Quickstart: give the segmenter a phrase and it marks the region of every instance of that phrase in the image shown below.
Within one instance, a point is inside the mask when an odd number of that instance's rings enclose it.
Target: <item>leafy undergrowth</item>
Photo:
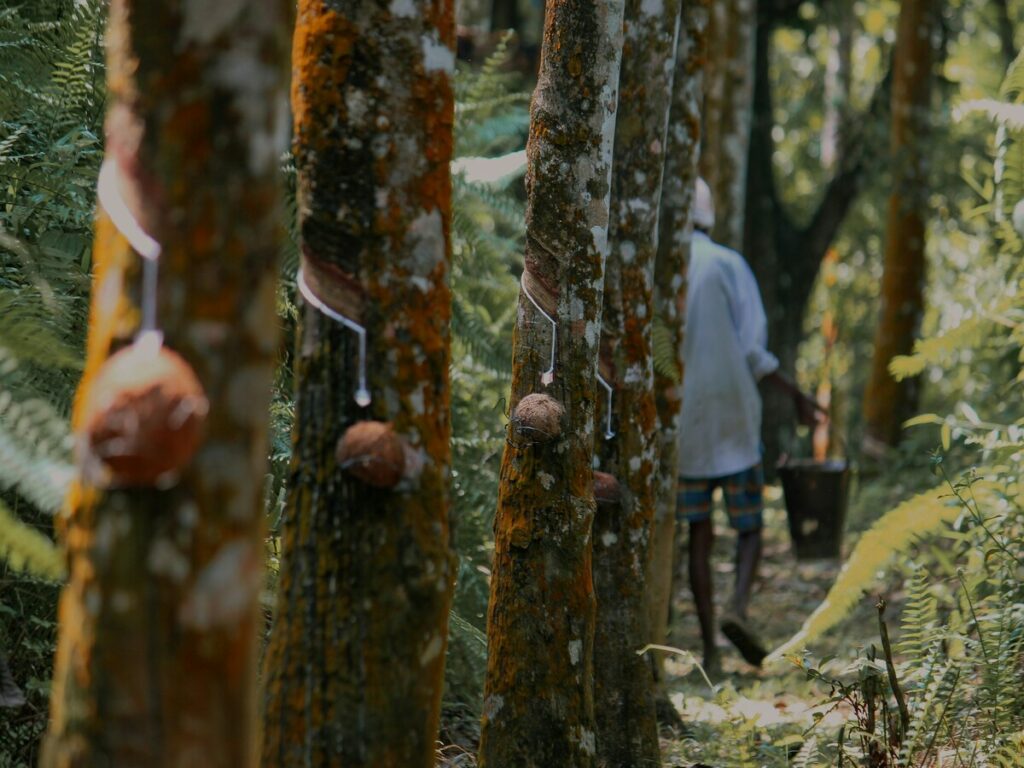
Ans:
[[[720,637],[725,677],[711,690],[689,658],[668,658],[665,662],[667,691],[689,730],[682,738],[667,733],[662,750],[664,766],[704,765],[727,767],[755,766],[768,768],[817,763],[816,754],[827,754],[851,714],[849,706],[828,702],[830,691],[787,660],[757,670],[744,662],[724,637]],[[770,649],[788,640],[829,591],[841,564],[830,560],[798,562],[793,553],[779,489],[771,486],[766,493],[765,545],[760,575],[751,603],[750,621]],[[839,629],[817,641],[812,649],[814,658],[836,658],[828,667],[839,667],[859,650],[879,641],[874,596],[866,594]],[[721,516],[717,519],[714,566],[716,603],[720,609],[731,594],[734,571],[732,548],[736,539]],[[677,586],[670,645],[687,650],[700,649],[699,628],[685,581]],[[904,597],[900,578],[891,576],[875,585],[874,595],[885,595],[895,616]],[[676,573],[686,573],[685,553]],[[848,553],[853,542],[847,541],[843,550]]]

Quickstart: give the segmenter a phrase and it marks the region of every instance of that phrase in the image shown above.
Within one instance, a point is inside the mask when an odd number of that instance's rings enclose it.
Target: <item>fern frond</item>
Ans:
[[[945,493],[946,487],[940,486],[906,501],[882,517],[861,537],[824,600],[806,620],[800,630],[791,638],[769,655],[768,661],[777,661],[798,652],[846,617],[861,597],[862,593],[874,580],[878,571],[896,555],[904,551],[919,538],[939,530],[956,520],[962,510],[959,501]],[[994,496],[991,483],[980,481],[973,486],[975,497],[981,502]]]
[[[65,574],[65,567],[62,555],[49,538],[18,520],[6,505],[0,500],[0,556],[16,571],[27,573],[46,579],[55,581],[63,578]]]
[[[59,510],[74,473],[73,467],[61,458],[66,455],[69,441],[66,422],[58,416],[49,404],[39,399],[17,403],[9,393],[0,389],[0,488],[16,492],[43,512],[54,513]]]
[[[462,175],[453,176],[453,190],[456,196],[471,197],[485,205],[491,213],[496,214],[516,232],[526,231],[525,212],[521,204],[509,195],[504,195],[492,189],[489,185],[467,181]]]
[[[937,607],[935,598],[930,589],[930,580],[928,572],[923,567],[915,567],[907,589],[908,597],[901,614],[901,636],[897,647],[901,654],[911,659],[925,659],[931,651],[935,641],[934,631],[937,624]]]
[[[966,102],[961,107],[964,113],[983,113],[998,124],[1014,131],[1024,131],[1024,104],[1012,104],[993,99],[979,99]]]
[[[659,315],[655,315],[652,324],[652,353],[654,369],[661,376],[676,384],[681,383],[682,377],[678,362],[678,356],[674,336],[663,318]]]

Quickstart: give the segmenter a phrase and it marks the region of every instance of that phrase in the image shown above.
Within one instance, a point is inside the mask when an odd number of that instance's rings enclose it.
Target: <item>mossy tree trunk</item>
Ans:
[[[686,272],[692,234],[692,210],[700,136],[703,69],[706,58],[706,33],[710,0],[687,0],[682,7],[671,102],[659,220],[659,235],[655,265],[654,309],[662,330],[664,348],[672,352],[671,365],[677,374],[655,367],[655,387],[658,418],[658,439],[659,465],[656,477],[656,503],[647,575],[648,635],[651,643],[664,644],[667,640],[675,554],[675,526],[679,434],[677,424],[681,406],[683,366],[682,348],[685,313]],[[660,663],[663,655],[653,652],[655,679],[660,681]]]
[[[528,147],[526,258],[513,346],[512,419],[502,464],[488,623],[489,652],[479,762],[481,768],[589,768],[596,764],[593,695],[594,598],[591,571],[591,534],[595,504],[592,471],[604,267],[607,251],[611,165],[622,41],[623,3],[619,0],[548,0],[540,77],[533,99]],[[553,360],[551,326],[534,302],[556,322]]]
[[[880,294],[881,314],[875,337],[872,367],[864,399],[865,443],[876,450],[899,443],[903,421],[911,415],[916,406],[916,380],[896,381],[887,369],[893,357],[910,353],[918,331],[924,304],[925,256],[925,220],[928,191],[928,167],[927,138],[930,112],[934,57],[933,34],[937,17],[937,0],[903,0],[898,23],[892,83],[890,152],[892,169],[892,188],[888,202],[886,242],[883,277]]]
[[[454,564],[449,534],[449,325],[452,299],[448,288],[453,112],[454,25],[451,0],[382,3],[365,0],[301,0],[294,37],[292,97],[302,283],[306,288],[295,356],[296,414],[277,607],[266,660],[263,766],[425,767],[434,765]],[[367,393],[362,393],[358,335],[330,313],[365,327]]]
[[[724,0],[712,4],[708,32],[708,59],[703,120],[705,128],[700,160],[701,175],[711,187],[716,209],[716,221],[713,233],[714,240],[737,250],[742,247],[745,221],[746,183],[753,99],[757,9],[757,0]]]
[[[659,764],[659,748],[650,663],[636,653],[648,640],[645,583],[648,547],[655,506],[655,481],[659,459],[652,348],[653,288],[661,193],[680,13],[679,0],[656,3],[628,0],[625,17],[625,37],[620,85],[620,114],[616,128],[604,328],[615,369],[613,410],[618,433],[602,445],[602,467],[619,481],[620,500],[599,506],[594,525],[594,581],[598,607],[595,640],[595,699],[599,760],[610,768]]]
[[[280,225],[278,213],[278,162],[286,134],[287,4],[276,0],[241,0],[214,11],[199,3],[152,3],[112,0],[108,30],[107,164],[113,179],[97,220],[93,258],[95,269],[86,368],[73,413],[82,470],[60,522],[68,551],[70,580],[62,595],[50,728],[43,746],[42,766],[202,766],[234,768],[256,764],[256,664],[263,557],[261,490],[265,471],[268,406],[278,337],[275,304]],[[210,405],[203,438],[192,460],[156,483],[111,483],[89,428],[96,401],[113,393],[93,390],[96,381],[110,381],[108,357],[128,344],[139,325],[140,260],[128,244],[126,216],[136,221],[161,246],[158,319],[166,349],[175,350],[196,375]],[[125,417],[145,425],[150,414],[136,410]],[[145,377],[147,370],[128,370],[127,377]],[[172,431],[179,421],[158,424]]]

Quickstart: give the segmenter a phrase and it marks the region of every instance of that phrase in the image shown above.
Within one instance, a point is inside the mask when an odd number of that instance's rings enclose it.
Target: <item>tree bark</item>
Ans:
[[[746,227],[743,252],[757,277],[768,319],[770,348],[779,358],[781,371],[794,376],[798,347],[803,335],[803,316],[822,261],[859,192],[865,174],[876,167],[871,152],[878,140],[876,126],[881,122],[890,90],[888,74],[876,88],[867,108],[859,114],[847,113],[846,123],[839,126],[837,155],[832,176],[828,179],[817,207],[803,225],[795,221],[778,193],[772,158],[776,149],[771,134],[774,124],[770,69],[772,31],[791,9],[787,6],[777,10],[770,2],[762,4],[757,31],[754,101],[746,208]],[[778,459],[790,442],[794,421],[791,400],[777,389],[764,392],[764,466],[770,477]]]
[[[928,190],[928,157],[926,151],[934,61],[933,33],[937,16],[937,3],[932,0],[903,0],[897,29],[891,109],[890,159],[893,177],[887,215],[887,235],[881,291],[881,317],[876,331],[872,367],[864,398],[865,447],[874,450],[898,444],[902,430],[902,423],[916,408],[916,380],[896,381],[887,369],[893,357],[910,353],[918,331],[924,304],[925,254],[925,220]]]
[[[454,46],[453,8],[450,0],[382,4],[368,0],[301,0],[293,47],[294,146],[305,306],[296,346],[296,417],[276,616],[267,655],[263,766],[432,767],[439,722],[448,619],[455,569],[449,534],[450,419],[449,414],[450,229]],[[365,392],[357,333],[330,312],[365,327]]]
[[[655,370],[659,465],[656,480],[656,503],[647,576],[649,637],[651,643],[663,644],[667,641],[674,574],[678,448],[678,417],[681,407],[683,366],[682,351],[687,269],[692,235],[692,207],[700,137],[702,80],[707,48],[706,33],[711,0],[691,0],[683,3],[678,40],[660,209],[658,246],[655,263],[654,298],[655,315],[663,323],[674,354],[673,363],[679,375],[674,379]],[[660,683],[662,654],[653,651],[655,678]]]
[[[660,764],[651,667],[637,652],[648,638],[645,582],[649,540],[655,505],[655,480],[658,461],[657,427],[652,350],[653,284],[668,118],[674,77],[680,8],[678,0],[652,4],[643,0],[627,0],[625,18],[625,37],[620,85],[620,116],[616,124],[610,232],[611,251],[605,286],[604,329],[615,367],[613,413],[617,415],[617,435],[602,446],[602,467],[619,480],[620,502],[599,505],[594,527],[594,581],[598,607],[595,640],[595,698],[599,761],[610,767]]]
[[[63,591],[50,727],[43,746],[42,766],[202,766],[232,768],[255,764],[258,611],[263,559],[261,486],[265,472],[267,415],[277,342],[278,161],[286,133],[287,4],[276,0],[242,0],[215,12],[198,3],[152,3],[112,0],[108,30],[107,165],[112,181],[98,213],[94,249],[95,271],[86,367],[73,413],[81,472],[61,522],[68,551],[70,581]],[[112,384],[108,357],[129,343],[139,324],[139,259],[131,250],[147,237],[159,245],[158,322],[165,346],[148,346],[153,355],[180,354],[179,376],[162,379],[164,393],[195,372],[210,407],[195,458],[154,481],[128,481],[114,472],[111,455],[99,453],[91,421],[105,412],[96,402],[131,389],[123,377]],[[128,409],[129,437],[145,429],[150,413]],[[172,431],[198,412],[171,414],[157,428]],[[128,217],[145,230],[129,234]],[[150,371],[132,369],[126,377],[145,377]]]
[[[757,0],[729,0],[725,2],[712,4],[708,33],[708,76],[705,83],[704,130],[700,161],[701,174],[712,190],[716,211],[716,222],[712,235],[716,241],[738,250],[742,245],[744,232],[748,155],[754,82],[755,34],[757,15]]]
[[[552,0],[547,5],[540,76],[532,105],[528,149],[528,190],[525,270],[513,345],[512,420],[502,464],[488,620],[489,651],[479,761],[481,768],[595,766],[593,683],[594,594],[591,573],[591,535],[594,511],[592,468],[604,267],[607,253],[611,164],[622,45],[622,0]],[[556,322],[554,330],[534,302]]]

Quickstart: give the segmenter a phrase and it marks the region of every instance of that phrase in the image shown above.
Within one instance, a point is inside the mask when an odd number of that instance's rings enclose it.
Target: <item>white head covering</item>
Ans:
[[[695,227],[709,232],[714,226],[715,220],[715,211],[714,202],[709,185],[699,176],[696,181],[696,192],[693,207],[693,222]]]

